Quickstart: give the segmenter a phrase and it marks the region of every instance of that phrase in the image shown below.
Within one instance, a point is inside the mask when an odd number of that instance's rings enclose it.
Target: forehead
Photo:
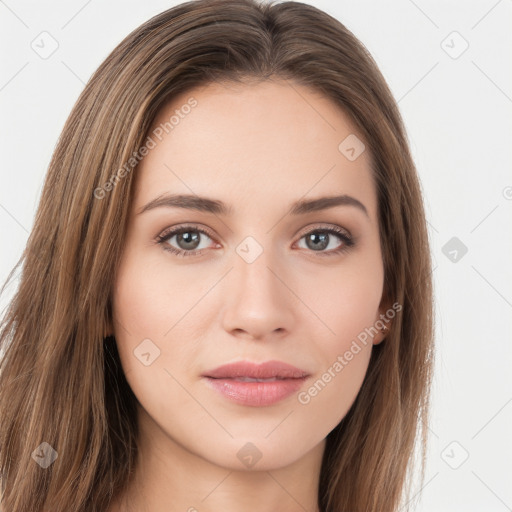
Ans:
[[[364,202],[371,217],[376,215],[376,197],[370,168],[371,157],[349,117],[333,102],[310,88],[290,81],[263,81],[257,84],[214,83],[193,89],[175,97],[159,111],[148,134],[155,143],[140,163],[137,170],[136,207],[162,193],[185,193],[218,198],[236,208],[261,209],[263,205],[276,201],[287,204],[302,198],[312,198],[324,195],[349,194]],[[351,146],[357,151],[348,154],[344,153]]]

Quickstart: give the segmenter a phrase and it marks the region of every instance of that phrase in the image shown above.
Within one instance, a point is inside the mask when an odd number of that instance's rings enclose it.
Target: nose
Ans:
[[[223,315],[223,328],[230,334],[240,338],[260,340],[286,336],[291,331],[296,319],[294,315],[294,308],[298,301],[289,287],[289,272],[282,270],[282,266],[270,257],[269,251],[264,250],[255,261],[249,263],[235,254],[234,266],[227,279],[225,309]]]

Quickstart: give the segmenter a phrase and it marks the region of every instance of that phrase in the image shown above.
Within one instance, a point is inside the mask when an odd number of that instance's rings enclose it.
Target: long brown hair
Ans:
[[[421,440],[421,478],[424,472],[429,393],[433,359],[433,308],[430,252],[420,186],[397,104],[369,52],[340,22],[316,8],[298,2],[258,3],[254,0],[202,0],[183,3],[152,18],[127,36],[98,68],[83,90],[65,125],[50,164],[32,231],[20,260],[9,276],[22,264],[19,287],[1,322],[0,351],[4,352],[0,367],[0,468],[4,490],[2,504],[5,512],[52,510],[103,511],[127,486],[137,461],[137,427],[134,396],[123,375],[116,347],[104,336],[112,322],[111,293],[124,240],[136,169],[125,166],[142,146],[158,110],[175,95],[213,81],[257,81],[278,78],[313,88],[342,108],[362,134],[372,157],[372,173],[377,188],[380,235],[385,275],[384,295],[402,306],[385,341],[373,349],[368,371],[357,399],[344,419],[328,436],[321,472],[318,503],[321,511],[395,512],[413,472],[415,440]]]

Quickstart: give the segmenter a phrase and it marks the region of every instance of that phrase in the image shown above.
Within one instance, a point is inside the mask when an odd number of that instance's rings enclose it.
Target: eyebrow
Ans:
[[[162,207],[172,207],[209,213],[228,216],[232,214],[232,207],[227,205],[219,200],[194,195],[176,194],[164,194],[147,203],[139,210],[137,214],[141,214],[147,211]],[[299,200],[291,205],[290,215],[301,215],[313,212],[321,211],[339,206],[350,206],[355,207],[360,210],[369,218],[367,208],[357,199],[348,195],[337,195],[308,200]]]

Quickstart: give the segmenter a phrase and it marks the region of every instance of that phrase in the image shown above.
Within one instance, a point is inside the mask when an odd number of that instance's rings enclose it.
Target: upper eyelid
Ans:
[[[192,225],[187,224],[183,225],[179,225],[175,227],[171,227],[167,228],[160,232],[157,238],[165,238],[174,236],[182,231],[190,230],[193,231],[197,231],[207,235],[212,239],[215,240],[215,236],[206,228],[191,224]]]
[[[217,239],[214,235],[208,228],[195,224],[185,224],[174,227],[170,227],[163,230],[156,238],[164,239],[167,238],[167,240],[180,233],[180,231],[185,230],[197,231],[207,235],[211,239],[216,242],[219,243]],[[353,239],[351,232],[347,228],[330,223],[314,223],[305,227],[298,231],[294,236],[300,239],[311,232],[325,230],[334,230],[332,231],[340,230],[344,232],[348,238]],[[341,233],[334,233],[341,237]]]
[[[347,228],[331,223],[314,223],[298,231],[296,235],[300,235],[303,236],[313,231],[330,230],[340,230],[345,232],[348,237],[352,238],[352,234]]]

